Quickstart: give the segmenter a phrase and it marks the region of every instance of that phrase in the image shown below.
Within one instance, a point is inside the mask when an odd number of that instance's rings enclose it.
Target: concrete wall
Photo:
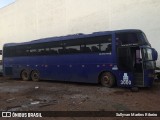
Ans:
[[[146,34],[153,47],[154,47],[160,52],[159,42],[160,40],[160,8],[160,0],[16,0],[16,2],[4,8],[0,9],[0,49],[2,49],[2,44],[10,42],[17,42],[28,41],[41,38],[53,36],[57,36],[78,33],[90,33],[98,31],[104,31],[122,29],[126,29],[130,28],[143,30]]]

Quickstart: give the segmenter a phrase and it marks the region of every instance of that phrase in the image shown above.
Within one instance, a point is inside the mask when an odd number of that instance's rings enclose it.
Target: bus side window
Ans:
[[[106,52],[111,52],[112,50],[112,44],[108,44],[107,49],[106,47]]]
[[[101,45],[101,52],[105,52],[109,53],[112,52],[112,44],[108,43],[101,43],[100,47]]]
[[[66,48],[67,52],[72,54],[73,53],[79,53],[80,51],[80,45],[76,45],[78,46],[67,46]]]
[[[50,53],[53,54],[58,54],[57,50],[53,49],[55,48],[50,48]]]
[[[4,57],[10,57],[10,47],[4,47],[3,54]]]
[[[93,46],[91,48],[93,53],[94,52],[99,52],[100,51],[98,47],[97,46]]]
[[[65,52],[65,50],[63,49],[58,49],[59,54],[64,54]]]
[[[81,47],[81,52],[87,53],[92,51],[91,50],[89,47],[83,46],[85,47]]]
[[[87,46],[86,44],[87,51],[85,52],[99,52],[98,44],[88,44]]]

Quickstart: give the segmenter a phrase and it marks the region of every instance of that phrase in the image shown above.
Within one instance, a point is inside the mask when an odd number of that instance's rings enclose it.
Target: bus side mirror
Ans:
[[[156,61],[158,58],[158,53],[153,47],[152,50],[152,55],[153,61]]]

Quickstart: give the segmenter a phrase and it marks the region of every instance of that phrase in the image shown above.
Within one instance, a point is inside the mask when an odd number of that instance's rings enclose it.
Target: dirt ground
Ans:
[[[130,89],[122,88],[114,87],[116,88],[110,88],[102,87],[101,85],[93,84],[72,83],[62,82],[44,81],[38,82],[26,81],[16,80],[0,77],[0,111],[160,111],[160,82],[155,82],[151,88],[142,88],[137,92],[131,92]],[[82,118],[71,118],[72,120],[80,119],[84,119]],[[97,120],[106,119],[108,118],[96,118]],[[53,119],[59,119],[58,117]],[[86,119],[92,119],[91,117]],[[70,118],[65,118],[68,120]]]

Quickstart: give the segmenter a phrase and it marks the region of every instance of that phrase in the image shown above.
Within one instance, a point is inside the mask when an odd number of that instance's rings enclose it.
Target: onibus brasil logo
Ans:
[[[21,112],[23,113],[19,112],[2,112],[2,117],[42,117],[41,113],[37,113],[33,112],[32,113],[30,112],[26,112],[28,113],[24,112],[25,113]]]

